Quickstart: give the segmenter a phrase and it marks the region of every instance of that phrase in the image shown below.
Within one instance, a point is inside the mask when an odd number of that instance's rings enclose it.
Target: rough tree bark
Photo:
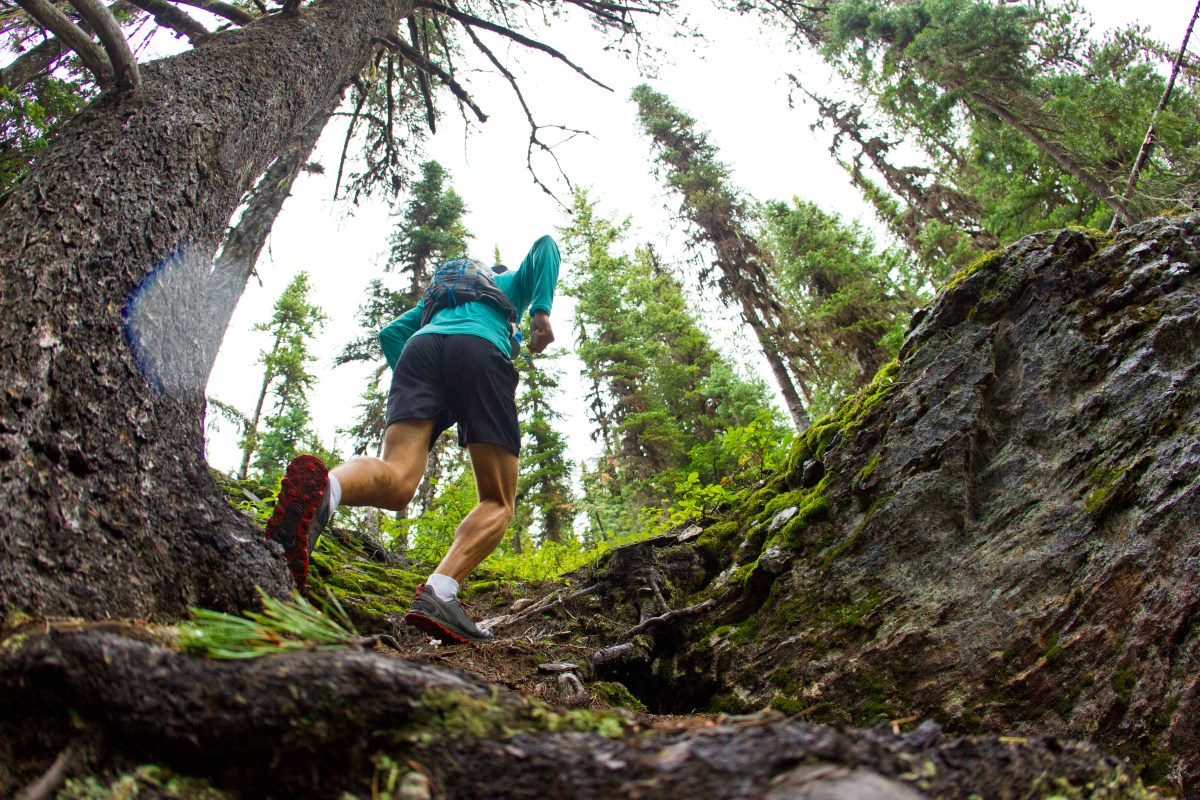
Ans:
[[[272,552],[222,500],[207,474],[201,451],[205,324],[212,324],[204,293],[214,251],[240,198],[266,166],[368,61],[375,37],[386,36],[410,7],[404,0],[326,0],[295,16],[273,16],[214,38],[203,47],[146,66],[139,91],[102,99],[71,122],[29,175],[3,201],[0,235],[0,361],[7,366],[0,403],[0,500],[9,518],[0,533],[0,618],[20,611],[35,614],[174,616],[193,603],[224,608],[254,603],[254,583],[280,595],[291,583]]]

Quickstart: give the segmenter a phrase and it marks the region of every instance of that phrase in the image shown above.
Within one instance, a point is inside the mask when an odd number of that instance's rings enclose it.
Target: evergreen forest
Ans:
[[[36,800],[277,797],[434,798],[1200,798],[1200,145],[1200,6],[1182,0],[1171,24],[1096,25],[1102,0],[652,0],[0,0],[0,500],[0,796]],[[412,501],[390,508],[340,505],[312,550],[301,587],[264,529],[279,507],[289,461],[313,454],[330,468],[383,456],[391,375],[377,333],[419,302],[440,263],[470,257],[516,269],[529,242],[547,233],[561,251],[551,348],[514,356],[521,449],[512,517],[498,546],[460,587],[465,608],[495,639],[458,645],[405,624],[406,613],[486,489],[451,428],[433,441]],[[752,110],[763,137],[747,140],[726,114],[691,107],[745,109],[724,85],[680,83],[677,60],[700,82],[725,69],[750,97],[769,84],[779,107]]]

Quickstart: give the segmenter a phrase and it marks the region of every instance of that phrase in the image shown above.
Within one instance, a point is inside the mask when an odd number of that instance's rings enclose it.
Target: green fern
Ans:
[[[263,605],[262,612],[248,611],[239,616],[197,608],[190,609],[194,618],[180,627],[177,643],[183,650],[221,659],[240,659],[308,649],[330,649],[361,643],[360,639],[344,610],[334,597],[319,610],[295,592],[287,602],[271,597],[258,588]]]

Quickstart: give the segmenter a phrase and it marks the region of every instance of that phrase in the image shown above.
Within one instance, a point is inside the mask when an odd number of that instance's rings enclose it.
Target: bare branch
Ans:
[[[348,148],[351,140],[356,123],[367,98],[367,93],[364,88],[359,90],[359,98],[348,126],[339,162],[337,175],[335,183],[334,199],[336,199],[339,191],[347,155]]]
[[[234,6],[219,0],[175,0],[181,4],[201,9],[230,21],[239,26],[243,26],[255,21],[256,17]]]
[[[591,82],[609,91],[613,91],[610,87],[593,77],[559,51],[539,41],[530,38],[508,28],[470,15],[451,7],[429,0],[421,0],[420,6],[446,15],[466,26],[476,27],[491,31],[532,49],[541,51],[563,62]]]
[[[436,133],[436,111],[433,102],[427,74],[423,69],[417,69],[418,83],[426,109],[427,123],[432,133]],[[408,18],[408,24],[412,46],[419,50],[420,38],[415,16],[410,14]],[[425,52],[428,53],[428,44],[426,43]],[[389,70],[391,65],[391,61],[389,57]],[[390,86],[390,74],[389,76],[389,88]]]
[[[1127,202],[1136,185],[1142,169],[1153,150],[1157,137],[1156,124],[1158,116],[1166,107],[1171,97],[1176,79],[1180,71],[1197,18],[1200,13],[1200,2],[1198,2],[1185,33],[1183,40],[1173,65],[1172,70],[1162,97],[1159,103],[1152,114],[1147,132],[1137,155],[1125,188],[1119,200],[1123,203]],[[1117,227],[1118,219],[1115,215],[1110,228],[1110,233]]]
[[[103,89],[108,88],[114,81],[113,66],[100,47],[77,25],[61,11],[46,0],[15,0],[19,5],[37,22],[57,37],[79,56],[84,65],[93,75],[98,85]]]
[[[439,66],[425,58],[406,42],[395,37],[379,40],[386,46],[398,52],[417,67],[436,77],[443,82],[460,101],[471,108],[481,122],[487,122],[487,116],[478,106],[466,91],[452,76]]]
[[[112,65],[115,74],[116,88],[123,91],[136,89],[141,81],[136,60],[119,25],[111,12],[97,0],[69,0],[70,3],[91,26],[97,34]]]
[[[164,0],[128,0],[134,5],[151,14],[155,23],[162,27],[172,30],[188,39],[190,43],[195,44],[211,34],[205,26],[177,6]]]
[[[527,167],[535,183],[550,197],[565,208],[569,208],[538,176],[532,164],[532,155],[535,148],[544,152],[553,160],[560,175],[570,189],[571,183],[553,150],[539,139],[538,133],[544,127],[548,127],[575,134],[586,134],[587,131],[571,129],[560,126],[541,126],[536,122],[514,75],[479,38],[471,27],[465,26],[465,30],[476,46],[506,79],[516,95],[530,126],[530,133],[527,149]]]

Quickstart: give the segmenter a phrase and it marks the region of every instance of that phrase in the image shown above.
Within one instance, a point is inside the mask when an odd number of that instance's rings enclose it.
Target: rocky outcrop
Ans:
[[[1200,217],[1154,219],[1114,238],[1081,228],[1034,235],[980,260],[915,318],[898,360],[835,415],[816,424],[796,444],[788,471],[741,501],[692,543],[713,576],[697,591],[676,593],[668,605],[687,608],[708,597],[719,602],[648,645],[652,656],[639,675],[644,703],[674,711],[666,686],[691,686],[690,704],[707,695],[709,708],[747,710],[769,705],[809,721],[860,724],[931,718],[953,732],[1051,733],[1087,739],[1130,759],[1148,783],[1174,784],[1200,797],[1200,437]]]

